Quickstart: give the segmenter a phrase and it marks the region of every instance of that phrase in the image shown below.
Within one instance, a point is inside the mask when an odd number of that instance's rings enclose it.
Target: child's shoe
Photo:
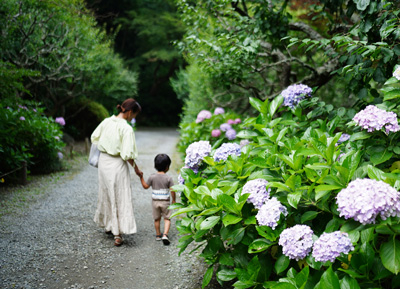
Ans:
[[[162,237],[163,244],[165,245],[169,245],[170,243],[168,236],[169,235],[164,234]]]

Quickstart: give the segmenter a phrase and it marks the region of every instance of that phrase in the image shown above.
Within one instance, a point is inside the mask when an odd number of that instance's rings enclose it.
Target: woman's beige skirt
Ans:
[[[97,209],[93,220],[101,227],[105,228],[106,231],[111,231],[114,235],[127,234],[132,234],[137,232],[136,224],[133,211],[132,199],[132,192],[128,162],[124,161],[119,157],[114,157],[102,152],[100,155],[98,168],[99,186]]]

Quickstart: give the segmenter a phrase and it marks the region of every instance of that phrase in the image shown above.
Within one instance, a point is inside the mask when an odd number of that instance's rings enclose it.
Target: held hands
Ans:
[[[134,169],[136,174],[141,178],[143,178],[143,173],[135,164]]]

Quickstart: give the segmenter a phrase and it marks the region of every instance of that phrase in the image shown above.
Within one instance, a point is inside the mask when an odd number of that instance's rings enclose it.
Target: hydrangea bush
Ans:
[[[43,112],[43,108],[39,107],[36,103],[27,101],[21,101],[16,103],[15,99],[9,102],[3,99],[0,115],[0,129],[2,132],[0,135],[0,175],[4,175],[5,182],[10,182],[18,181],[17,169],[22,167],[23,162],[27,163],[28,172],[33,173],[48,173],[62,168],[62,150],[65,145],[62,139],[62,129],[66,122],[62,117],[54,119],[50,117],[46,117]],[[16,173],[9,173],[14,171]]]
[[[215,144],[209,156],[203,157],[203,166],[196,172],[182,168],[181,175],[185,184],[176,185],[174,189],[182,192],[182,201],[170,207],[176,210],[173,216],[179,216],[175,224],[181,235],[178,246],[182,253],[192,241],[197,243],[202,257],[209,266],[204,276],[203,288],[209,283],[214,273],[219,283],[238,288],[400,288],[400,219],[399,214],[400,164],[400,149],[397,145],[399,136],[397,131],[367,130],[354,124],[353,118],[358,111],[342,109],[334,111],[317,99],[302,99],[302,105],[292,109],[284,104],[284,94],[270,101],[261,101],[250,97],[250,104],[260,112],[258,116],[242,120],[242,130],[237,132],[235,143],[240,143],[240,154],[229,153],[221,159],[219,149],[226,151],[228,140]],[[379,107],[389,113],[392,105],[385,101]],[[390,129],[396,127],[395,120],[390,118]],[[314,109],[304,114],[310,106]]]
[[[199,112],[195,121],[188,123],[180,123],[180,140],[178,144],[178,150],[184,154],[187,147],[193,142],[202,140],[205,141],[209,141],[212,146],[216,144],[218,145],[222,142],[231,141],[229,142],[235,141],[239,142],[236,137],[242,122],[241,118],[238,114],[226,111],[223,107],[217,107],[212,111],[206,110],[202,110]]]

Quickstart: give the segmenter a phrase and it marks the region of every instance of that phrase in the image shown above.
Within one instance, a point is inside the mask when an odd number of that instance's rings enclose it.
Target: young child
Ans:
[[[172,198],[172,204],[176,203],[176,195],[174,191],[170,191],[170,187],[174,185],[172,178],[166,174],[169,169],[171,162],[171,160],[167,154],[158,154],[154,160],[155,168],[158,172],[151,174],[146,183],[143,177],[143,174],[139,175],[143,188],[147,189],[152,186],[152,209],[157,241],[162,240],[165,246],[170,244],[168,234],[171,223],[170,218],[172,211],[168,209],[170,202],[170,194]],[[161,236],[160,226],[162,216],[164,219],[164,232]]]

